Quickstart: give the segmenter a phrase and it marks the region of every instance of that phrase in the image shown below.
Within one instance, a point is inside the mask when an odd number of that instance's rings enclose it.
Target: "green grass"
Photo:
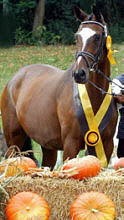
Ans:
[[[56,46],[49,46],[39,47],[31,46],[33,47],[22,46],[14,47],[6,49],[1,48],[0,51],[0,97],[2,92],[2,91],[7,82],[16,71],[23,66],[30,64],[41,63],[43,63],[55,66],[61,69],[65,70],[74,62],[75,58],[75,52],[76,50],[75,45],[69,46],[58,45]],[[122,44],[114,44],[112,48],[116,50],[119,51],[115,53],[114,56],[116,60],[116,65],[111,66],[111,78],[113,78],[117,75],[123,72],[124,72],[124,45]],[[39,147],[35,142],[34,146],[38,149],[40,148]],[[37,154],[37,157],[40,161],[41,155]],[[1,119],[0,122],[1,124]]]
[[[51,65],[53,65],[64,70],[66,70],[73,62],[75,58],[75,52],[76,50],[74,45],[70,46],[66,46],[60,45],[59,46],[55,46],[33,47],[19,46],[6,49],[0,49],[0,96],[4,87],[8,80],[17,70],[23,66],[30,64],[37,63],[43,63]],[[111,75],[112,78],[119,74],[123,72],[124,66],[124,44],[118,45],[119,44],[114,44],[112,48],[116,50],[119,51],[115,53],[114,56],[116,60],[116,65],[113,65],[111,69],[112,74]]]
[[[115,65],[111,65],[111,77],[113,78],[118,75],[122,73],[124,73],[124,42],[121,44],[115,44],[113,45],[113,49],[117,51],[117,52],[114,53],[114,57],[116,61],[116,64]]]
[[[43,63],[56,66],[57,67],[64,69],[68,68],[69,66],[73,61],[74,60],[75,48],[74,46],[55,46],[33,47],[26,47],[22,46],[18,47],[14,47],[6,49],[0,49],[0,95],[8,79],[21,67],[29,64],[38,63]]]

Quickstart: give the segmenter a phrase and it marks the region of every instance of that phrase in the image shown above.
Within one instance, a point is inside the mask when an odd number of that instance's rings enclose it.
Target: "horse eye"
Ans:
[[[97,34],[95,36],[95,41],[99,41],[100,40],[100,36],[101,35]]]

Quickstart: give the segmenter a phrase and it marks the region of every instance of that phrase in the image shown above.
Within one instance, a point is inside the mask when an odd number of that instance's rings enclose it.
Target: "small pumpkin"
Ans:
[[[0,168],[0,174],[2,174],[5,170],[5,177],[8,177],[17,175],[20,171],[24,171],[25,175],[27,171],[30,171],[30,168],[35,168],[37,167],[35,163],[31,158],[26,157],[22,156],[24,157],[9,158],[5,160],[5,161],[1,163]]]
[[[71,219],[76,220],[114,220],[115,218],[115,206],[113,202],[106,194],[98,192],[92,191],[90,192],[86,192],[78,196],[78,197],[72,204],[70,210]]]
[[[116,161],[114,165],[114,169],[116,170],[120,168],[124,168],[124,157],[119,158],[117,161]]]
[[[18,193],[10,199],[6,207],[6,214],[7,220],[27,220],[31,219],[48,220],[49,218],[49,209],[48,204],[44,199],[44,198],[37,194],[33,192],[22,192]]]
[[[75,158],[70,160],[66,163],[64,164],[62,169],[65,170],[70,170],[74,168],[77,173],[78,174],[74,174],[72,177],[75,179],[83,180],[84,178],[93,177],[99,174],[99,173],[101,169],[101,165],[100,161],[97,157],[89,155],[87,156],[85,156],[81,158]]]

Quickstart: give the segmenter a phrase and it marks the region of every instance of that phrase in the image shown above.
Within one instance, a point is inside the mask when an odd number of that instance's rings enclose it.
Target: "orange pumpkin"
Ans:
[[[114,169],[116,170],[120,168],[124,168],[124,157],[119,158],[117,161],[116,161],[114,165]]]
[[[20,192],[11,198],[8,203],[6,208],[6,212],[7,220],[24,220],[35,219],[44,220],[48,220],[49,216],[49,208],[47,203],[44,199],[44,198],[37,194],[32,192]]]
[[[30,168],[35,168],[37,167],[35,163],[31,158],[25,157],[19,157],[15,158],[10,158],[1,163],[0,168],[0,174],[2,174],[5,170],[5,177],[8,177],[17,175],[20,171],[24,171],[26,175],[27,170],[28,171],[30,171]]]
[[[80,195],[78,197],[72,204],[70,209],[71,219],[76,220],[114,220],[115,218],[115,206],[111,199],[105,194],[104,193],[94,192],[90,191],[92,192],[87,192]]]
[[[70,160],[66,163],[64,164],[62,169],[65,170],[69,170],[75,168],[75,171],[78,173],[72,176],[74,179],[78,179],[81,180],[85,178],[97,176],[101,169],[101,164],[99,159],[94,156],[89,155],[81,158],[75,158]]]

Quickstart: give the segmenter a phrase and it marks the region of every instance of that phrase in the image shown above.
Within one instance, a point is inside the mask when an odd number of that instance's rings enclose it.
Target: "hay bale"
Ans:
[[[0,205],[1,210],[6,207],[7,199],[7,192],[10,197],[21,191],[32,191],[39,194],[44,197],[44,198],[48,203],[50,210],[50,216],[49,220],[69,220],[70,211],[70,207],[72,203],[77,197],[80,194],[87,191],[96,191],[105,193],[111,198],[115,205],[116,209],[116,216],[115,220],[124,220],[124,172],[119,172],[112,170],[107,170],[102,172],[96,177],[86,179],[82,181],[79,181],[72,178],[60,179],[62,178],[56,177],[52,178],[48,177],[39,177],[33,178],[30,176],[24,176],[16,178],[4,187],[6,194],[4,192],[2,198]],[[7,178],[0,178],[0,184],[3,185],[7,182]]]

